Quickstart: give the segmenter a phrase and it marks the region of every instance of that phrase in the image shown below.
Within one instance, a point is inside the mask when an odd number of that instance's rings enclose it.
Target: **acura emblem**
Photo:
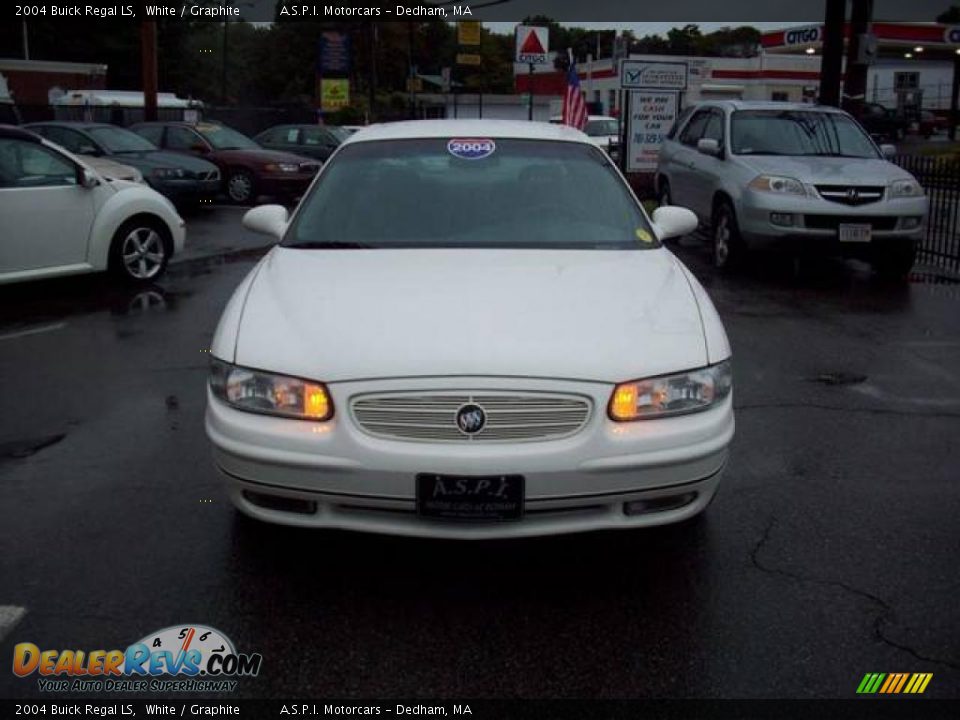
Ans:
[[[463,406],[457,411],[456,418],[456,422],[460,431],[466,434],[475,434],[482,430],[486,423],[486,416],[485,412],[480,406],[473,404],[468,404]]]

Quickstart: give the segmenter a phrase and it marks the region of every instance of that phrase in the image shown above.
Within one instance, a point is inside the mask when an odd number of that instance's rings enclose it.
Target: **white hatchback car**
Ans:
[[[541,123],[460,120],[404,122],[372,126],[353,135],[332,155],[290,220],[280,205],[249,210],[244,224],[281,240],[246,277],[229,301],[213,339],[206,426],[217,464],[240,511],[265,521],[298,525],[453,538],[511,537],[681,522],[706,508],[718,486],[734,431],[730,346],[715,308],[696,279],[659,241],[694,229],[696,218],[684,208],[660,207],[650,221],[614,164],[579,130]]]
[[[125,279],[138,282],[151,282],[163,273],[172,255],[183,248],[185,237],[184,222],[167,199],[143,184],[116,179],[108,181],[76,156],[28,131],[10,126],[0,126],[0,216],[3,226],[0,242],[0,284],[42,278],[108,270]]]

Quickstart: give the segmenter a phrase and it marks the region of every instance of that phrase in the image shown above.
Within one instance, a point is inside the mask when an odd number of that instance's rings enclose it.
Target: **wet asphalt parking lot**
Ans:
[[[237,518],[221,489],[203,430],[204,392],[210,338],[225,300],[261,254],[263,241],[242,231],[238,210],[214,209],[188,218],[189,253],[155,287],[133,292],[95,276],[0,288],[0,660],[8,664],[14,643],[28,641],[45,648],[123,648],[155,629],[195,622],[221,629],[241,651],[263,653],[262,673],[239,684],[238,697],[851,697],[866,672],[933,672],[927,697],[960,697],[960,311],[960,285],[919,281],[896,286],[875,281],[864,265],[827,261],[797,271],[788,262],[757,261],[739,277],[718,277],[695,239],[676,248],[713,296],[734,346],[737,432],[722,489],[702,522],[661,529],[505,542],[438,542],[270,527]],[[0,671],[0,697],[39,697],[36,678],[23,680]]]

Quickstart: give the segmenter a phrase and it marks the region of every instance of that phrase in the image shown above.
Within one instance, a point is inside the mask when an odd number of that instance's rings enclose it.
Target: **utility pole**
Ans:
[[[868,37],[873,7],[873,0],[852,0],[851,29],[848,47],[842,106],[855,117],[859,118],[862,114],[863,107],[866,97],[866,85],[869,60],[867,55],[868,49],[865,45],[868,41]]]
[[[29,47],[28,32],[28,28],[26,20],[22,20],[22,36],[23,56],[25,60],[29,60]]]
[[[368,122],[374,122],[375,114],[375,106],[377,75],[376,70],[376,50],[377,32],[375,23],[372,20],[369,24],[368,40],[369,48],[368,87],[369,104],[368,117]]]
[[[534,90],[533,86],[534,68],[534,64],[530,62],[528,75],[529,87],[529,97],[528,118],[529,122],[533,120],[533,104]]]
[[[823,51],[819,95],[819,103],[836,107],[840,106],[840,90],[843,56],[843,35],[846,13],[846,0],[826,0],[826,5],[824,25]]]
[[[141,20],[141,44],[142,82],[144,97],[144,121],[155,121],[157,117],[157,30],[155,21]]]

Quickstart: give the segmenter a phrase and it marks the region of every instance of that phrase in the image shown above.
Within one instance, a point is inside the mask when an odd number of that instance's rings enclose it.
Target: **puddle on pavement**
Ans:
[[[845,372],[831,372],[827,373],[821,373],[810,380],[829,386],[844,386],[862,384],[867,380],[867,376],[862,374]]]
[[[23,459],[31,456],[43,450],[59,443],[67,436],[65,432],[56,434],[34,438],[10,441],[0,443],[0,461],[7,459]]]

